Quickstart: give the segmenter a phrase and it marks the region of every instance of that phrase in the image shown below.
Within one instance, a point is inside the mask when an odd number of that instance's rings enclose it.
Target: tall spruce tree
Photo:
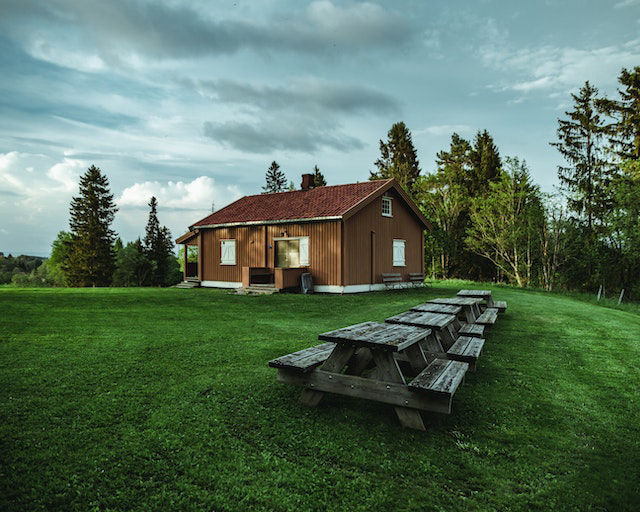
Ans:
[[[471,158],[473,170],[471,181],[470,193],[474,195],[481,195],[489,191],[489,183],[500,179],[500,172],[502,164],[499,152],[490,135],[486,129],[482,132],[478,131],[475,138]]]
[[[157,199],[153,196],[148,204],[150,208],[148,221],[145,232],[144,245],[146,254],[153,267],[150,276],[150,284],[153,286],[162,286],[167,284],[171,274],[174,270],[173,265],[175,258],[173,254],[173,243],[170,231],[164,226],[161,227],[157,216]],[[177,266],[177,259],[175,263]]]
[[[568,208],[586,221],[589,230],[593,229],[594,222],[602,216],[606,199],[604,195],[606,178],[606,161],[603,154],[602,140],[604,132],[604,123],[595,106],[598,89],[590,85],[588,80],[577,94],[571,94],[574,102],[574,109],[565,113],[568,119],[558,119],[558,142],[551,143],[562,155],[569,165],[558,167],[558,177],[561,185],[568,194]]]
[[[115,265],[115,258],[113,248],[116,235],[110,226],[114,219],[117,208],[113,201],[113,196],[110,192],[108,178],[102,174],[100,169],[92,165],[80,179],[79,188],[79,196],[72,199],[70,210],[70,221],[71,239],[67,243],[66,259],[63,267],[69,286],[106,286],[110,285]]]
[[[388,138],[387,142],[380,141],[380,148],[381,156],[375,163],[378,170],[374,172],[370,171],[370,180],[395,178],[408,193],[413,194],[414,185],[420,174],[420,169],[416,151],[412,141],[412,135],[403,121],[393,124],[388,133]]]
[[[558,119],[558,142],[551,144],[562,154],[568,165],[558,167],[558,177],[563,189],[567,194],[567,208],[577,215],[577,222],[583,225],[586,238],[584,259],[587,265],[584,286],[591,287],[596,284],[594,280],[597,268],[596,239],[596,224],[601,224],[610,203],[607,193],[607,163],[604,157],[602,141],[604,133],[604,122],[595,106],[598,90],[587,81],[577,94],[572,94],[574,109],[565,113],[568,119]]]
[[[320,170],[317,165],[315,165],[313,170],[314,180],[314,187],[326,186],[327,184],[326,180],[323,174]]]
[[[274,160],[266,173],[266,183],[263,189],[263,193],[269,193],[282,192],[287,189],[287,180],[285,175],[280,169],[280,165]]]
[[[605,128],[614,150],[622,160],[640,160],[640,66],[636,66],[631,72],[624,68],[618,79],[623,88],[618,89],[619,100],[600,99],[596,100],[596,105],[600,111],[613,118],[614,122]]]

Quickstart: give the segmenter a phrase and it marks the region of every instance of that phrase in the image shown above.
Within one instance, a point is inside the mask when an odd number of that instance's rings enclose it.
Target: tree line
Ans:
[[[99,168],[92,165],[80,179],[78,196],[71,199],[69,231],[61,231],[52,245],[51,255],[39,266],[32,268],[29,273],[25,272],[14,275],[12,282],[21,285],[85,287],[106,286],[167,286],[175,284],[183,278],[174,252],[174,244],[169,228],[160,225],[157,215],[158,200],[152,196],[148,205],[150,209],[144,237],[125,244],[111,227],[117,211],[109,185],[108,179]]]
[[[425,261],[430,275],[435,278],[462,278],[483,281],[507,282],[520,286],[589,291],[625,290],[627,297],[639,295],[640,289],[640,66],[630,71],[623,69],[619,77],[618,97],[611,99],[598,97],[598,90],[588,82],[572,97],[574,107],[558,120],[557,141],[550,141],[566,162],[556,170],[561,188],[558,194],[544,194],[532,180],[527,163],[515,156],[502,157],[492,137],[486,130],[477,132],[473,140],[466,140],[454,132],[449,148],[437,153],[435,172],[422,174],[410,132],[402,121],[393,125],[386,141],[380,141],[380,158],[375,162],[376,170],[370,172],[370,179],[395,178],[414,199],[434,227],[425,242]]]
[[[466,140],[454,132],[449,148],[437,154],[435,172],[423,175],[409,128],[402,122],[395,123],[388,132],[386,141],[380,140],[380,156],[375,162],[376,171],[370,171],[370,179],[395,178],[415,200],[435,228],[426,236],[425,259],[430,274],[437,278],[463,278],[484,281],[508,282],[521,286],[535,286],[550,290],[557,288],[573,290],[616,289],[625,288],[628,294],[637,293],[638,265],[634,256],[637,252],[638,196],[637,179],[633,171],[635,157],[631,149],[637,146],[638,87],[638,67],[632,71],[623,70],[620,76],[620,100],[597,99],[597,90],[587,82],[577,95],[573,94],[574,110],[565,113],[568,119],[558,119],[558,141],[552,143],[568,163],[558,168],[560,194],[544,194],[532,180],[527,162],[516,157],[502,157],[488,130],[478,131],[473,140]],[[286,177],[275,160],[266,173],[265,193],[286,191]]]

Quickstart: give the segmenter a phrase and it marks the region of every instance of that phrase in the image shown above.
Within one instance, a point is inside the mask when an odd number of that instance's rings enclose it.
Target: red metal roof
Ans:
[[[351,184],[319,187],[308,190],[298,190],[294,191],[246,196],[195,223],[191,228],[237,223],[262,222],[302,219],[311,219],[331,217],[340,217],[371,195],[390,184],[394,180],[377,180]]]

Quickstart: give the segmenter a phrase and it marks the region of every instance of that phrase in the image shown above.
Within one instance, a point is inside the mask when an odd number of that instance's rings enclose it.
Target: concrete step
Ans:
[[[184,281],[175,285],[175,287],[180,288],[188,289],[200,287],[200,281]]]

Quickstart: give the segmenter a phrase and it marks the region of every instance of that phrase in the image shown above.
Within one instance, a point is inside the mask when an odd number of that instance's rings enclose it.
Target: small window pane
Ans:
[[[391,198],[387,197],[382,197],[382,215],[385,216],[391,217],[392,215],[392,202]]]

